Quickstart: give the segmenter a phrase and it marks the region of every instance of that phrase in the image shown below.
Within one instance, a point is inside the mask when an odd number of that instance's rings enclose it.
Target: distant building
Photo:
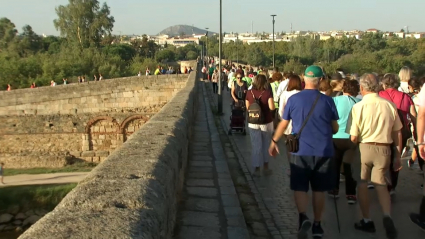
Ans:
[[[195,38],[193,37],[191,38],[179,38],[169,39],[167,40],[167,44],[173,45],[177,47],[183,47],[189,44],[195,44],[199,45],[199,38]]]
[[[377,29],[371,28],[373,29],[370,29],[366,30],[366,33],[377,33],[380,31]]]
[[[423,32],[421,33],[409,33],[405,34],[405,38],[413,38],[418,39],[425,38],[425,33]]]
[[[403,38],[404,40],[405,36],[405,33],[403,32],[397,32],[393,34],[395,35],[395,36],[399,38]]]

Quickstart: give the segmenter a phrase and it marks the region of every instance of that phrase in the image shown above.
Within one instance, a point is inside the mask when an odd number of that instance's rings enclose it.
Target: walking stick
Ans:
[[[340,228],[340,224],[338,210],[337,206],[336,197],[334,197],[334,202],[336,214],[337,220],[337,224],[339,233],[341,233]]]

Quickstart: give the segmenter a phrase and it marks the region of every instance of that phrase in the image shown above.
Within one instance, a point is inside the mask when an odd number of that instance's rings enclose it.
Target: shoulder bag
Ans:
[[[299,131],[297,134],[293,134],[287,135],[286,147],[287,147],[288,152],[293,153],[294,153],[298,152],[299,148],[299,139],[302,131],[312,114],[316,105],[320,98],[321,94],[320,92],[319,92],[312,106]]]

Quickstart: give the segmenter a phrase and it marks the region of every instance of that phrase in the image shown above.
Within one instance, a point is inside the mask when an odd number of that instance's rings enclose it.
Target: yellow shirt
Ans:
[[[154,73],[154,75],[160,75],[160,69],[156,69]]]
[[[391,136],[392,132],[397,131],[402,129],[402,124],[398,115],[397,108],[392,102],[380,97],[375,93],[365,95],[361,101],[353,106],[350,117],[347,124],[346,132],[353,136],[357,136],[359,142],[366,143],[376,143],[391,144],[393,141]]]

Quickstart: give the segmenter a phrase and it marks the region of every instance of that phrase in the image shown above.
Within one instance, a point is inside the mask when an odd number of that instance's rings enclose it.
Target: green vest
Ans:
[[[243,77],[242,80],[246,82],[248,87],[250,87],[252,83],[252,79],[249,77]]]
[[[273,91],[273,95],[276,96],[278,87],[279,87],[279,82],[275,81],[276,82],[271,83],[272,91]],[[275,102],[275,108],[279,108],[279,103],[277,102]]]

